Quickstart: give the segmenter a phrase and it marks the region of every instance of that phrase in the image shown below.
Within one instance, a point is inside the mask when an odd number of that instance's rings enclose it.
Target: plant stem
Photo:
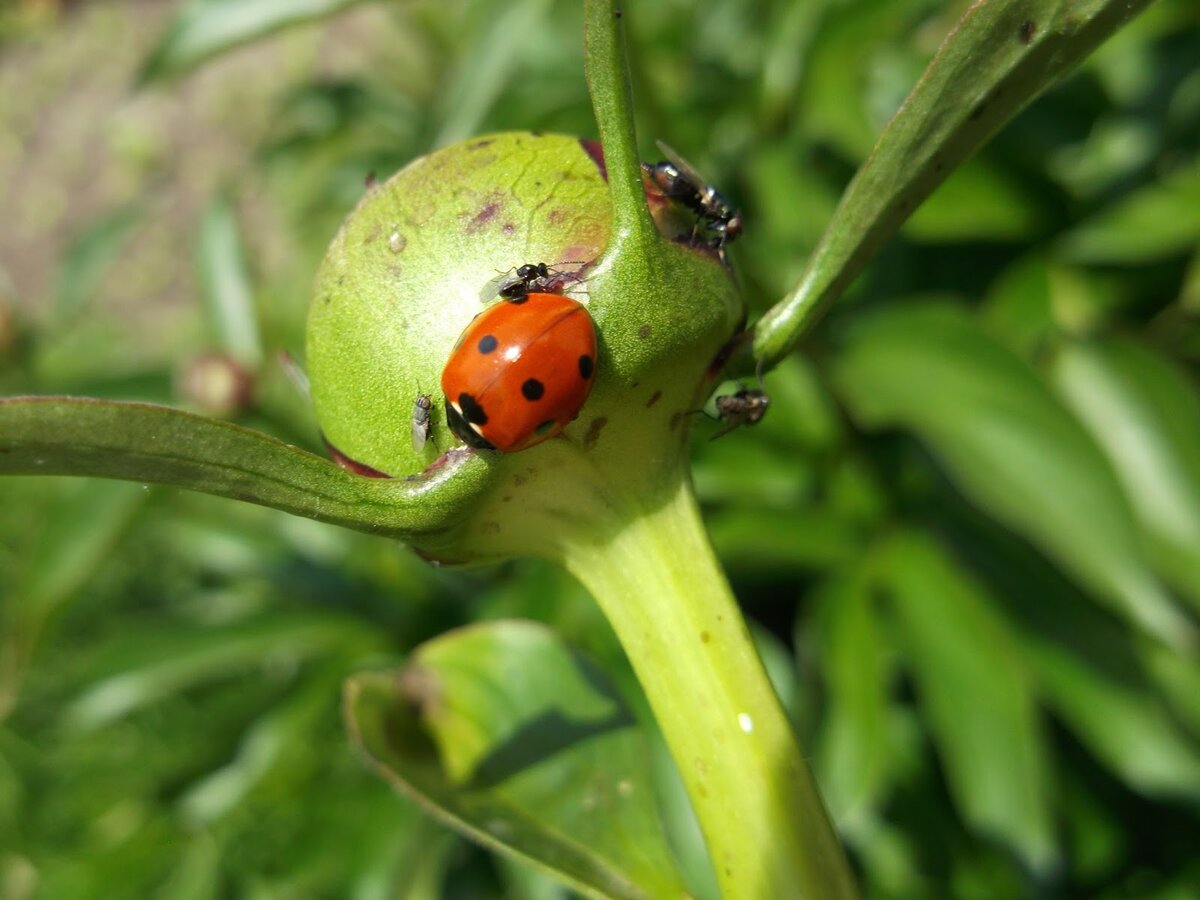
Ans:
[[[592,592],[610,620],[642,684],[682,776],[704,834],[723,898],[851,898],[857,895],[850,871],[786,716],[770,684],[746,626],[706,537],[687,479],[682,473],[662,504],[633,517],[619,530],[597,541],[572,541],[564,547],[565,564]]]
[[[619,251],[628,244],[638,244],[644,250],[658,243],[658,234],[646,204],[634,129],[632,95],[621,25],[622,11],[612,0],[589,0],[585,5],[585,61],[588,84],[604,154],[606,171],[613,200],[613,235],[609,252]]]
[[[976,0],[955,26],[850,183],[795,289],[764,314],[754,329],[754,355],[761,371],[769,370],[793,350],[926,197],[965,159],[1039,94],[1151,3],[1150,0]]]

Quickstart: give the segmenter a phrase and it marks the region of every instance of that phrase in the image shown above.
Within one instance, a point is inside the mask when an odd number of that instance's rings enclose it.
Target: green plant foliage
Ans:
[[[1200,257],[1196,168],[1200,155],[1199,21],[1193,0],[1159,0],[980,147],[890,239],[800,348],[763,377],[773,405],[763,423],[709,442],[719,425],[692,415],[694,482],[716,550],[749,617],[766,631],[772,670],[868,897],[1190,897],[1200,880],[1200,666],[1195,636],[1200,590]],[[608,879],[639,865],[652,884],[677,886],[673,856],[696,897],[714,896],[688,804],[612,631],[574,579],[535,562],[477,571],[432,568],[388,539],[246,504],[134,484],[0,478],[0,893],[7,897],[569,897],[559,881],[476,845],[382,783],[347,736],[338,699],[345,679],[421,751],[419,774],[440,791],[521,718],[546,708],[621,725],[558,752],[487,792],[527,802],[540,777],[567,779],[536,812],[562,811],[587,793],[575,765],[609,773],[629,761],[669,827],[670,855],[642,806],[629,832],[588,831]],[[326,462],[310,406],[278,365],[284,350],[303,368],[304,317],[316,268],[337,226],[377,179],[460,135],[515,129],[595,136],[584,80],[580,5],[566,2],[209,2],[16,5],[0,13],[0,130],[0,203],[0,381],[7,395],[59,393],[178,404],[177,373],[189,359],[221,350],[243,356],[255,390],[233,423],[200,427],[182,412],[124,422],[127,449],[170,437],[155,465],[237,493],[239,473],[196,470],[208,440],[234,446],[253,471],[307,473],[277,493],[327,491],[319,518],[357,517],[386,486],[351,478]],[[728,249],[755,319],[795,287],[854,173],[963,11],[1001,12],[1002,53],[963,57],[935,102],[943,129],[970,123],[973,71],[1020,81],[1064,61],[1073,22],[1124,3],[737,0],[721,4],[626,4],[641,151],[652,162],[656,137],[676,147],[745,213],[746,233]],[[109,407],[97,404],[75,434],[27,434],[25,463],[67,439],[78,448],[60,467],[105,474]],[[403,682],[372,673],[447,671],[467,713],[437,722],[393,701]],[[928,129],[913,131],[888,167],[932,188]],[[363,748],[412,785],[417,776],[383,757],[398,735],[362,729]],[[1024,45],[1020,26],[1054,8],[1061,17]],[[630,834],[654,846],[630,864]],[[437,801],[464,818],[460,791]],[[0,404],[10,434],[20,404]],[[538,830],[536,853],[562,849]],[[73,152],[86,128],[87,166]],[[896,200],[873,189],[862,203]]]
[[[358,675],[347,684],[346,713],[353,738],[387,780],[434,812],[484,841],[563,875],[589,895],[634,898],[678,895],[682,889],[659,823],[645,745],[628,710],[592,664],[572,653],[553,633],[532,622],[497,621],[450,633],[424,645],[402,672]]]

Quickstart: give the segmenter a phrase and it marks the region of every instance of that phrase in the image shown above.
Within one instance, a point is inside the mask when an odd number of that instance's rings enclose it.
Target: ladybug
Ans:
[[[741,214],[687,162],[661,140],[656,143],[667,160],[654,164],[642,164],[643,173],[670,200],[680,204],[696,215],[698,228],[703,227],[709,234],[708,245],[722,253],[726,244],[743,233],[743,220]]]
[[[441,382],[446,401],[447,424],[458,437],[472,447],[510,452],[524,450],[556,435],[577,416],[590,391],[594,379],[597,344],[593,322],[584,305],[570,298],[555,293],[533,292],[493,305],[476,316],[464,331],[445,366]]]
[[[714,401],[719,419],[725,426],[709,440],[714,440],[726,434],[741,425],[752,425],[757,423],[764,417],[770,402],[769,396],[762,389],[748,389],[743,387],[731,395],[718,395]]]
[[[414,450],[419,453],[423,450],[430,434],[431,426],[430,411],[432,407],[432,402],[429,394],[419,394],[414,404],[411,423],[411,437]]]

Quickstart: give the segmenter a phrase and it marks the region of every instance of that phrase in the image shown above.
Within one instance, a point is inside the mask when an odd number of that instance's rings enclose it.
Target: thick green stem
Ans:
[[[707,539],[687,479],[680,475],[676,489],[666,494],[667,501],[630,519],[622,528],[594,541],[573,541],[564,548],[565,564],[591,590],[615,629],[642,684],[680,771],[702,828],[724,898],[850,898],[857,895],[850,871],[786,716],[770,684],[743,619]]]
[[[645,201],[633,119],[633,107],[626,54],[621,32],[622,9],[611,0],[589,0],[586,4],[585,59],[589,89],[604,152],[606,170],[613,201],[613,233],[609,253],[618,251],[633,242],[647,249],[657,243],[658,235]]]

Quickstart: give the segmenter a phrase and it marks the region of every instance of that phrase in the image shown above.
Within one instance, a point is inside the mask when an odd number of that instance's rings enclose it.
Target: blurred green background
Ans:
[[[695,481],[714,538],[870,897],[1200,897],[1200,388],[1200,7],[1192,0],[1162,0],[1038,102],[930,198],[798,355],[766,378],[774,406],[762,424],[710,444],[711,423],[695,426]],[[563,573],[527,561],[475,572],[436,571],[394,544],[261,509],[137,484],[8,478],[0,481],[0,898],[563,897],[555,884],[464,843],[376,781],[350,749],[339,715],[339,683],[351,672],[398,663],[421,642],[463,623],[513,616],[542,620],[628,683],[618,645],[588,597]],[[438,145],[489,130],[521,129],[594,134],[582,72],[581,9],[566,0],[468,2],[5,0],[0,14],[0,393],[68,393],[189,404],[318,449],[315,422],[278,361],[281,350],[301,360],[309,284],[326,244],[365,186]],[[666,0],[633,8],[629,23],[643,153],[665,138],[745,210],[747,231],[731,250],[753,309],[761,312],[793,284],[845,184],[966,3],[923,0],[733,0],[715,5]]]

